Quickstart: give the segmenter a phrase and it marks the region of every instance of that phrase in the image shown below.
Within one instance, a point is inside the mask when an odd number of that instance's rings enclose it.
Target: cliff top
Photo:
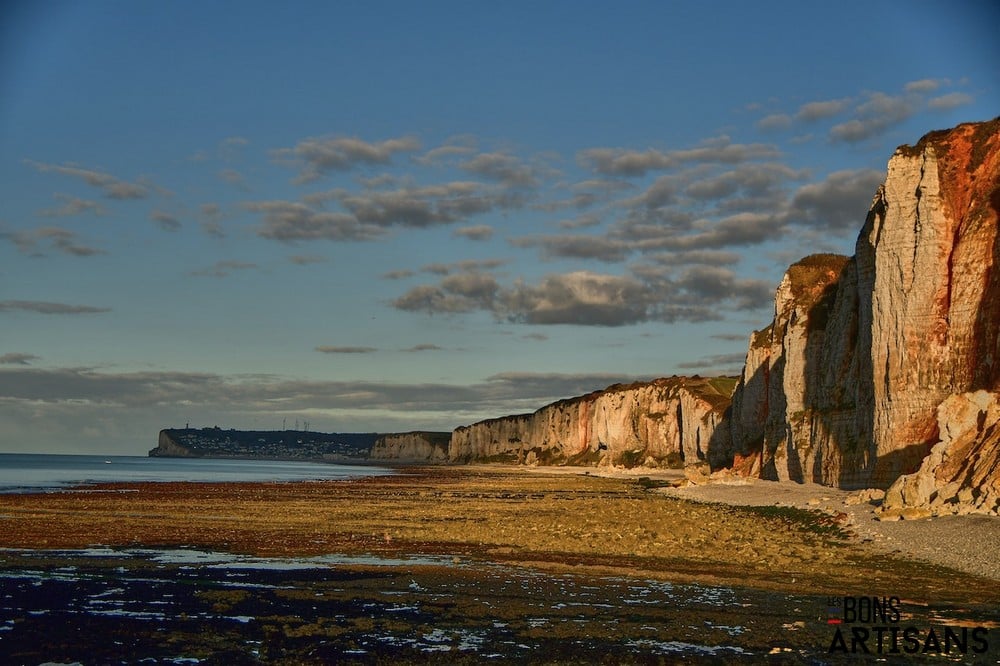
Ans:
[[[990,135],[1000,135],[1000,116],[989,121],[964,123],[952,128],[932,131],[927,133],[912,145],[906,144],[899,146],[896,150],[896,154],[907,156],[915,156],[923,153],[928,146],[933,146],[937,152],[947,151],[951,149],[957,140],[962,139],[976,146],[978,159],[970,160],[970,166],[974,168],[983,162],[984,157],[989,151]]]
[[[729,405],[732,394],[739,380],[738,377],[721,377],[681,376],[675,375],[670,377],[624,384],[614,384],[603,389],[597,390],[581,396],[577,396],[549,403],[532,413],[525,413],[483,420],[477,423],[485,424],[516,419],[527,419],[539,411],[555,407],[566,407],[582,402],[597,400],[601,396],[651,387],[686,389],[699,398],[711,404],[713,408],[720,411]],[[461,426],[455,430],[462,430],[471,426]]]
[[[786,272],[790,283],[793,297],[798,301],[808,300],[813,301],[821,296],[826,287],[838,279],[844,267],[850,259],[846,256],[835,254],[812,254],[791,265]]]

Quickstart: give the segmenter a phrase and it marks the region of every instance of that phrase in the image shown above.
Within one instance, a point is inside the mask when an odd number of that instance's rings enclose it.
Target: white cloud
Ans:
[[[0,312],[22,311],[42,314],[73,315],[102,313],[111,312],[110,308],[81,305],[75,305],[42,301],[6,300],[0,302]]]
[[[412,137],[402,137],[376,142],[368,142],[354,137],[338,137],[334,138],[312,137],[299,141],[294,147],[274,150],[272,155],[280,162],[288,163],[300,170],[295,181],[299,183],[311,182],[332,171],[346,171],[361,165],[388,164],[395,154],[413,152],[420,148],[419,141]]]
[[[945,111],[974,103],[974,98],[968,94],[955,92],[930,99],[928,102],[928,108],[939,111]]]
[[[84,168],[73,164],[57,165],[26,160],[26,163],[43,173],[56,173],[81,180],[89,185],[98,189],[108,198],[115,199],[143,199],[150,195],[149,188],[146,184],[132,183],[98,170]]]

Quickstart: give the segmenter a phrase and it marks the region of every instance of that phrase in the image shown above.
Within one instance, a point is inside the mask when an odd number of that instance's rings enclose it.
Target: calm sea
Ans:
[[[277,461],[255,460],[156,458],[131,456],[53,455],[0,453],[0,493],[22,492],[62,488],[84,484],[108,482],[179,481],[209,482],[335,480],[390,474],[392,470],[371,466],[358,466],[297,461]]]

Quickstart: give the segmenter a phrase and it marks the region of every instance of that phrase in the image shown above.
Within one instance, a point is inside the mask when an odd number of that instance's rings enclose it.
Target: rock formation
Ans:
[[[886,487],[902,474],[915,471],[938,438],[937,406],[951,394],[997,388],[1000,379],[1000,246],[996,229],[1000,199],[1000,121],[996,120],[928,134],[916,146],[899,148],[889,162],[887,179],[875,195],[852,258],[812,257],[792,266],[777,292],[774,323],[754,335],[726,427],[715,435],[721,446],[728,438],[735,461],[757,469],[766,478],[811,481],[844,487]]]
[[[379,437],[374,444],[371,451],[371,458],[379,460],[394,461],[404,463],[438,463],[447,462],[451,433],[445,432],[408,432],[410,433],[389,434]]]
[[[880,513],[883,519],[899,517],[917,518],[926,516],[959,513],[997,513],[1000,508],[1000,393],[978,391],[949,397],[939,405],[937,412],[940,441],[934,445],[916,473],[901,476],[887,491]]]
[[[458,428],[453,432],[448,457],[453,462],[507,462],[586,465],[609,464],[632,466],[647,464],[678,466],[711,459],[710,438],[729,403],[729,396],[735,381],[729,378],[672,377],[651,382],[615,386],[580,397],[561,401],[545,406],[533,413],[493,419]]]

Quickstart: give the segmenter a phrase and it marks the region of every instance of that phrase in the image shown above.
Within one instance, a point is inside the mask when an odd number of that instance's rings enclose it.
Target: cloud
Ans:
[[[601,216],[594,214],[584,214],[572,219],[559,220],[557,226],[562,229],[577,229],[594,227],[600,225],[602,221]]]
[[[293,147],[275,150],[272,154],[277,161],[290,164],[299,169],[299,174],[294,181],[298,183],[307,183],[318,179],[329,172],[350,170],[360,165],[388,164],[395,154],[417,151],[420,147],[419,141],[411,137],[401,137],[372,143],[356,138],[347,137],[331,138],[314,137],[302,140]]]
[[[786,114],[771,114],[759,120],[756,124],[757,128],[763,131],[773,131],[787,129],[792,125],[792,118]]]
[[[74,305],[41,301],[7,300],[0,302],[0,312],[21,311],[42,314],[59,314],[70,315],[103,313],[110,312],[110,308],[79,305]]]
[[[155,210],[150,213],[150,220],[156,223],[162,230],[172,232],[180,230],[182,226],[181,222],[172,214],[159,210]]]
[[[644,258],[666,265],[673,265],[705,264],[714,266],[735,264],[740,261],[742,255],[730,251],[708,250],[691,250],[657,254],[649,254]]]
[[[377,352],[377,348],[361,346],[316,346],[315,351],[327,354],[367,354]]]
[[[60,193],[55,193],[52,198],[62,201],[64,204],[56,208],[50,208],[41,210],[38,214],[45,217],[70,217],[88,213],[100,216],[106,214],[106,209],[98,202],[91,200],[74,197]]]
[[[848,97],[841,99],[810,102],[802,105],[799,109],[795,116],[796,120],[804,122],[813,122],[833,117],[842,113],[848,109],[851,101]]]
[[[200,206],[200,212],[203,218],[200,224],[204,233],[215,238],[224,238],[226,234],[220,223],[224,216],[222,209],[217,203],[205,203]]]
[[[475,241],[485,241],[491,239],[494,233],[493,227],[486,225],[476,225],[472,226],[456,228],[452,233],[452,236],[464,238]]]
[[[748,334],[714,334],[709,336],[711,338],[725,341],[742,342],[746,342],[748,338]]]
[[[522,162],[519,158],[507,153],[498,153],[484,153],[464,162],[459,166],[465,171],[503,184],[508,187],[521,187],[532,188],[537,187],[539,180],[535,168]]]
[[[72,164],[56,165],[26,160],[27,164],[39,171],[45,173],[52,172],[82,180],[89,185],[99,189],[107,198],[116,199],[139,199],[146,198],[149,194],[149,187],[145,184],[131,183],[101,171],[83,168]]]
[[[787,217],[792,223],[838,232],[851,231],[860,228],[867,213],[867,207],[873,194],[884,179],[884,173],[871,169],[837,171],[830,174],[821,182],[804,185],[794,194]]]
[[[330,194],[361,223],[382,228],[393,226],[424,228],[461,222],[473,216],[499,209],[505,210],[520,207],[523,203],[520,196],[485,186],[481,182],[455,181],[441,184],[421,187],[410,187],[389,191],[373,191],[354,193],[338,190]]]
[[[231,168],[224,168],[217,173],[218,177],[225,182],[241,188],[245,186],[245,179],[242,173],[235,169]]]
[[[5,238],[15,245],[21,253],[34,257],[42,257],[46,256],[40,246],[48,245],[50,249],[73,256],[88,257],[106,253],[102,250],[79,244],[77,234],[67,229],[56,227],[44,227],[30,231],[0,232],[0,238]]]
[[[938,111],[945,111],[974,103],[974,98],[969,94],[955,92],[930,99],[928,102],[928,108]]]
[[[477,151],[477,141],[475,137],[469,136],[459,136],[448,141],[445,145],[429,150],[425,153],[413,159],[418,163],[427,166],[435,165],[450,161],[450,158],[459,157],[464,157],[472,154]]]
[[[293,255],[289,257],[289,261],[294,264],[302,266],[320,263],[324,263],[328,260],[324,257],[316,255]]]
[[[741,353],[732,353],[707,356],[694,361],[678,363],[676,367],[683,370],[697,369],[710,369],[725,368],[738,371],[737,369],[742,367],[745,361],[745,354]]]
[[[774,286],[772,282],[767,280],[739,279],[732,270],[717,266],[695,265],[686,269],[674,283],[674,288],[687,295],[694,302],[720,303],[731,300],[737,310],[748,310],[765,307],[773,303]]]
[[[904,88],[907,93],[930,93],[939,89],[942,85],[946,85],[950,82],[946,79],[941,80],[937,79],[923,79],[921,80],[913,81],[906,84]]]
[[[607,374],[539,374],[524,372],[500,373],[473,385],[432,384],[401,384],[363,381],[351,382],[289,380],[267,376],[229,376],[206,373],[163,372],[105,373],[89,368],[40,369],[16,367],[0,368],[0,409],[27,411],[38,426],[40,415],[73,412],[73,420],[83,421],[120,409],[149,411],[154,422],[163,424],[165,412],[183,414],[198,409],[207,410],[206,417],[217,419],[221,413],[245,418],[249,415],[270,415],[308,411],[373,410],[395,413],[439,412],[451,415],[460,412],[476,412],[479,418],[537,408],[540,404],[614,385],[653,377]]]
[[[428,343],[422,343],[406,349],[401,350],[407,352],[441,351],[441,350],[445,349],[437,345]]]
[[[478,259],[476,260],[462,260],[457,262],[447,263],[433,263],[422,266],[420,270],[423,272],[441,275],[448,275],[457,272],[476,272],[484,270],[494,270],[507,264],[506,260],[498,259]]]
[[[410,289],[407,293],[393,301],[392,306],[405,311],[449,314],[471,312],[477,310],[492,310],[500,287],[494,276],[476,271],[471,271],[445,277],[438,286],[422,285]]]
[[[916,96],[894,96],[879,92],[870,93],[868,100],[856,108],[856,118],[834,126],[830,130],[831,140],[851,143],[857,143],[881,134],[887,130],[900,124],[913,115],[919,108],[920,98]]]
[[[600,174],[620,176],[642,176],[652,170],[667,170],[694,163],[716,163],[733,164],[758,159],[774,158],[780,156],[780,152],[775,146],[766,144],[733,144],[728,136],[722,136],[704,141],[702,147],[664,152],[659,150],[636,151],[619,148],[594,148],[578,152],[578,163]]]
[[[188,273],[192,276],[222,278],[227,277],[235,271],[256,270],[260,268],[257,264],[253,263],[229,260],[217,261],[212,267]]]
[[[648,244],[649,248],[687,250],[756,245],[780,237],[785,225],[780,215],[765,213],[741,213],[728,216],[715,221],[700,220],[693,233],[669,235]]]
[[[384,236],[384,230],[375,225],[362,223],[354,216],[346,213],[318,211],[304,204],[295,202],[277,200],[269,201],[247,202],[241,205],[244,209],[263,214],[264,223],[256,232],[263,238],[288,242],[305,240],[359,241],[372,240]]]
[[[251,143],[249,139],[239,136],[232,136],[224,139],[219,143],[218,151],[221,159],[228,161],[233,161],[239,157],[243,149]]]
[[[541,249],[543,257],[547,259],[562,258],[589,259],[610,263],[623,262],[631,250],[630,245],[622,241],[601,236],[567,235],[559,236],[538,236],[510,239],[510,244],[516,247],[525,248],[537,247]]]
[[[13,352],[15,353],[6,353],[0,356],[0,364],[9,365],[20,365],[25,366],[30,365],[32,361],[39,360],[41,357],[31,354]]]
[[[656,297],[646,285],[631,277],[593,273],[589,271],[576,271],[571,273],[546,275],[537,286],[519,282],[499,295],[495,314],[508,321],[532,324],[563,324],[617,326],[637,323],[655,318]]]
[[[743,192],[749,197],[780,194],[779,188],[787,182],[804,178],[806,174],[781,164],[766,163],[764,164],[745,165],[708,177],[700,178],[687,186],[684,191],[685,195],[697,200],[706,201],[726,198]],[[769,200],[767,207],[773,207],[773,203]]]

